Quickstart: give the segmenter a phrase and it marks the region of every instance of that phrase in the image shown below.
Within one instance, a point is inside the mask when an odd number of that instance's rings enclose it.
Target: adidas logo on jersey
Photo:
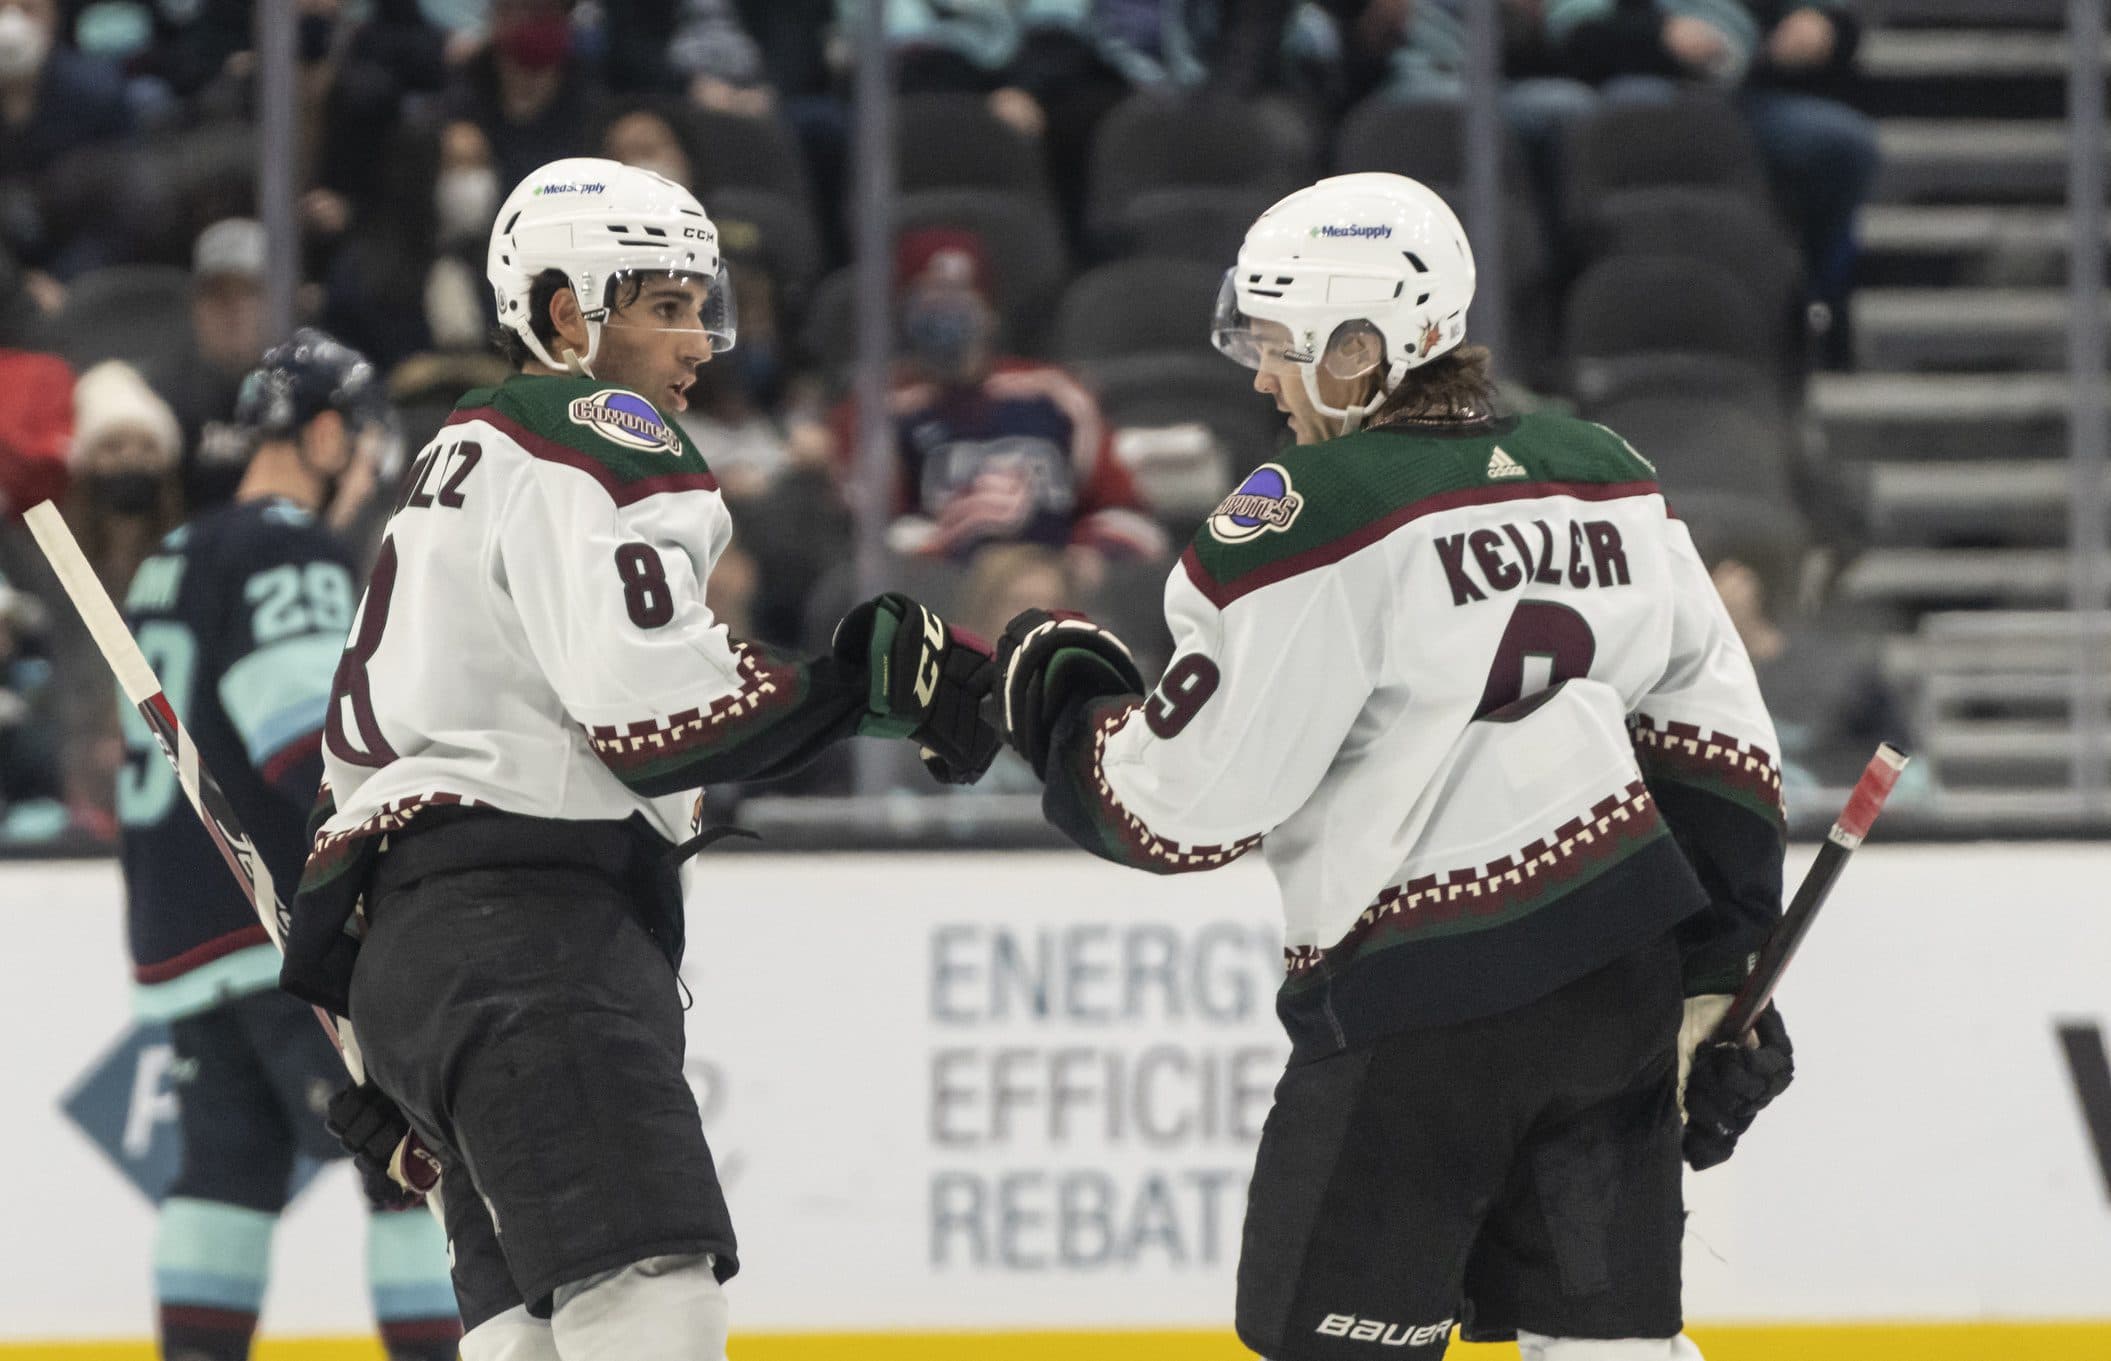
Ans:
[[[1491,480],[1511,478],[1519,478],[1528,476],[1527,470],[1497,445],[1486,467],[1486,477]]]

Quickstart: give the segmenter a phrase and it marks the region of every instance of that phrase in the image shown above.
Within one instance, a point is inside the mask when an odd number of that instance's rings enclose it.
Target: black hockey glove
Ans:
[[[1012,619],[999,639],[996,657],[999,682],[991,698],[992,720],[1003,737],[1044,781],[1054,726],[1071,705],[1105,696],[1144,693],[1147,688],[1128,648],[1117,636],[1080,614],[1030,609]]]
[[[422,1203],[425,1196],[439,1181],[441,1164],[412,1129],[396,1104],[371,1082],[342,1088],[330,1101],[325,1126],[353,1158],[370,1203],[381,1209],[403,1209]]]
[[[982,704],[994,681],[995,668],[987,645],[901,593],[886,593],[853,608],[836,627],[832,654],[845,665],[861,669],[868,679],[867,713],[858,726],[859,735],[910,739],[920,746],[926,768],[939,782],[972,784],[986,772],[1002,744],[983,715]]]
[[[1757,1044],[1708,1043],[1695,1051],[1684,1091],[1686,1122],[1682,1146],[1686,1162],[1697,1171],[1725,1162],[1760,1110],[1782,1093],[1794,1078],[1793,1049],[1778,1010],[1770,1005],[1756,1020],[1751,1037]]]

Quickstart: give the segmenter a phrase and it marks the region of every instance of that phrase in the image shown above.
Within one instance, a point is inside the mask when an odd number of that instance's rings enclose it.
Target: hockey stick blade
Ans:
[[[1897,748],[1883,743],[1869,762],[1782,917],[1769,936],[1748,976],[1709,1041],[1713,1043],[1742,1042],[1769,1001],[1852,852],[1861,845],[1911,758]]]
[[[53,503],[46,501],[28,509],[23,518],[124,691],[174,769],[183,792],[249,900],[272,943],[283,953],[292,918],[264,861],[178,719],[148,661]],[[355,1081],[365,1081],[364,1063],[350,1026],[316,1007],[315,1012],[339,1050]]]

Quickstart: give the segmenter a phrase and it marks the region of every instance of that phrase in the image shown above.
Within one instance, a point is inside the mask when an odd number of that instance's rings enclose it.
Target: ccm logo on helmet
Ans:
[[[1320,1335],[1363,1341],[1373,1341],[1387,1347],[1427,1346],[1447,1337],[1455,1321],[1450,1318],[1420,1326],[1387,1323],[1372,1319],[1359,1319],[1356,1315],[1328,1314],[1315,1330]]]

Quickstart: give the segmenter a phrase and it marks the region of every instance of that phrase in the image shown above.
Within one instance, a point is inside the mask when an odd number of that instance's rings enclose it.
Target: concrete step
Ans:
[[[2026,460],[1888,461],[1868,466],[1864,506],[1870,532],[1883,543],[1908,544],[1964,534],[1992,538],[2020,547],[2064,544],[2068,538],[2070,498],[2075,485],[2066,459],[2046,457]],[[2103,488],[2111,494],[2111,471],[2106,474]]]
[[[1858,55],[1863,73],[1868,79],[1948,78],[1969,80],[2008,77],[2066,78],[2072,58],[2070,45],[2062,30],[2003,29],[1879,29],[1866,33]]]
[[[1866,23],[1874,30],[1904,25],[1995,25],[2060,29],[2066,23],[2066,0],[1863,0],[1859,7]]]
[[[1944,118],[1964,112],[1992,113],[2007,119],[2063,119],[2072,48],[2060,29],[2001,28],[1878,29],[1865,34],[1859,58],[1863,76],[1855,102],[1877,117]]]
[[[1857,275],[1863,286],[2058,286],[2067,278],[2071,228],[2069,216],[2062,207],[1904,204],[1875,204],[1866,209],[1860,221],[1861,256]],[[2106,243],[2111,246],[2111,226],[2107,226]]]
[[[2064,372],[2006,374],[1933,373],[1923,374],[1864,373],[1815,375],[1808,393],[1808,412],[1822,434],[1827,462],[1874,464],[1898,459],[1928,462],[1944,460],[2043,459],[2065,455],[2072,388]],[[2111,406],[2111,382],[2106,383],[2105,402]]]
[[[1886,118],[1878,124],[1882,162],[1875,197],[1882,202],[2059,203],[2065,199],[2069,150],[2066,123],[2053,119],[2015,119]]]
[[[1869,550],[1852,561],[1841,574],[1838,590],[1844,599],[1864,603],[1922,607],[1996,606],[2009,608],[2050,607],[2066,602],[2069,592],[2069,556],[2063,549],[1949,549],[1892,547]]]
[[[1858,291],[1853,303],[1857,362],[1867,371],[2056,369],[2066,362],[2069,295],[2062,289],[1990,288],[1875,288]],[[2099,301],[2111,317],[2111,292]]]
[[[1944,768],[1944,775],[1954,774],[1952,767],[1995,765],[2049,767],[2063,771],[2069,767],[2077,744],[2071,725],[2055,721],[2001,720],[1970,722],[1950,720],[1935,724],[1922,738],[1916,756],[1924,755]]]

